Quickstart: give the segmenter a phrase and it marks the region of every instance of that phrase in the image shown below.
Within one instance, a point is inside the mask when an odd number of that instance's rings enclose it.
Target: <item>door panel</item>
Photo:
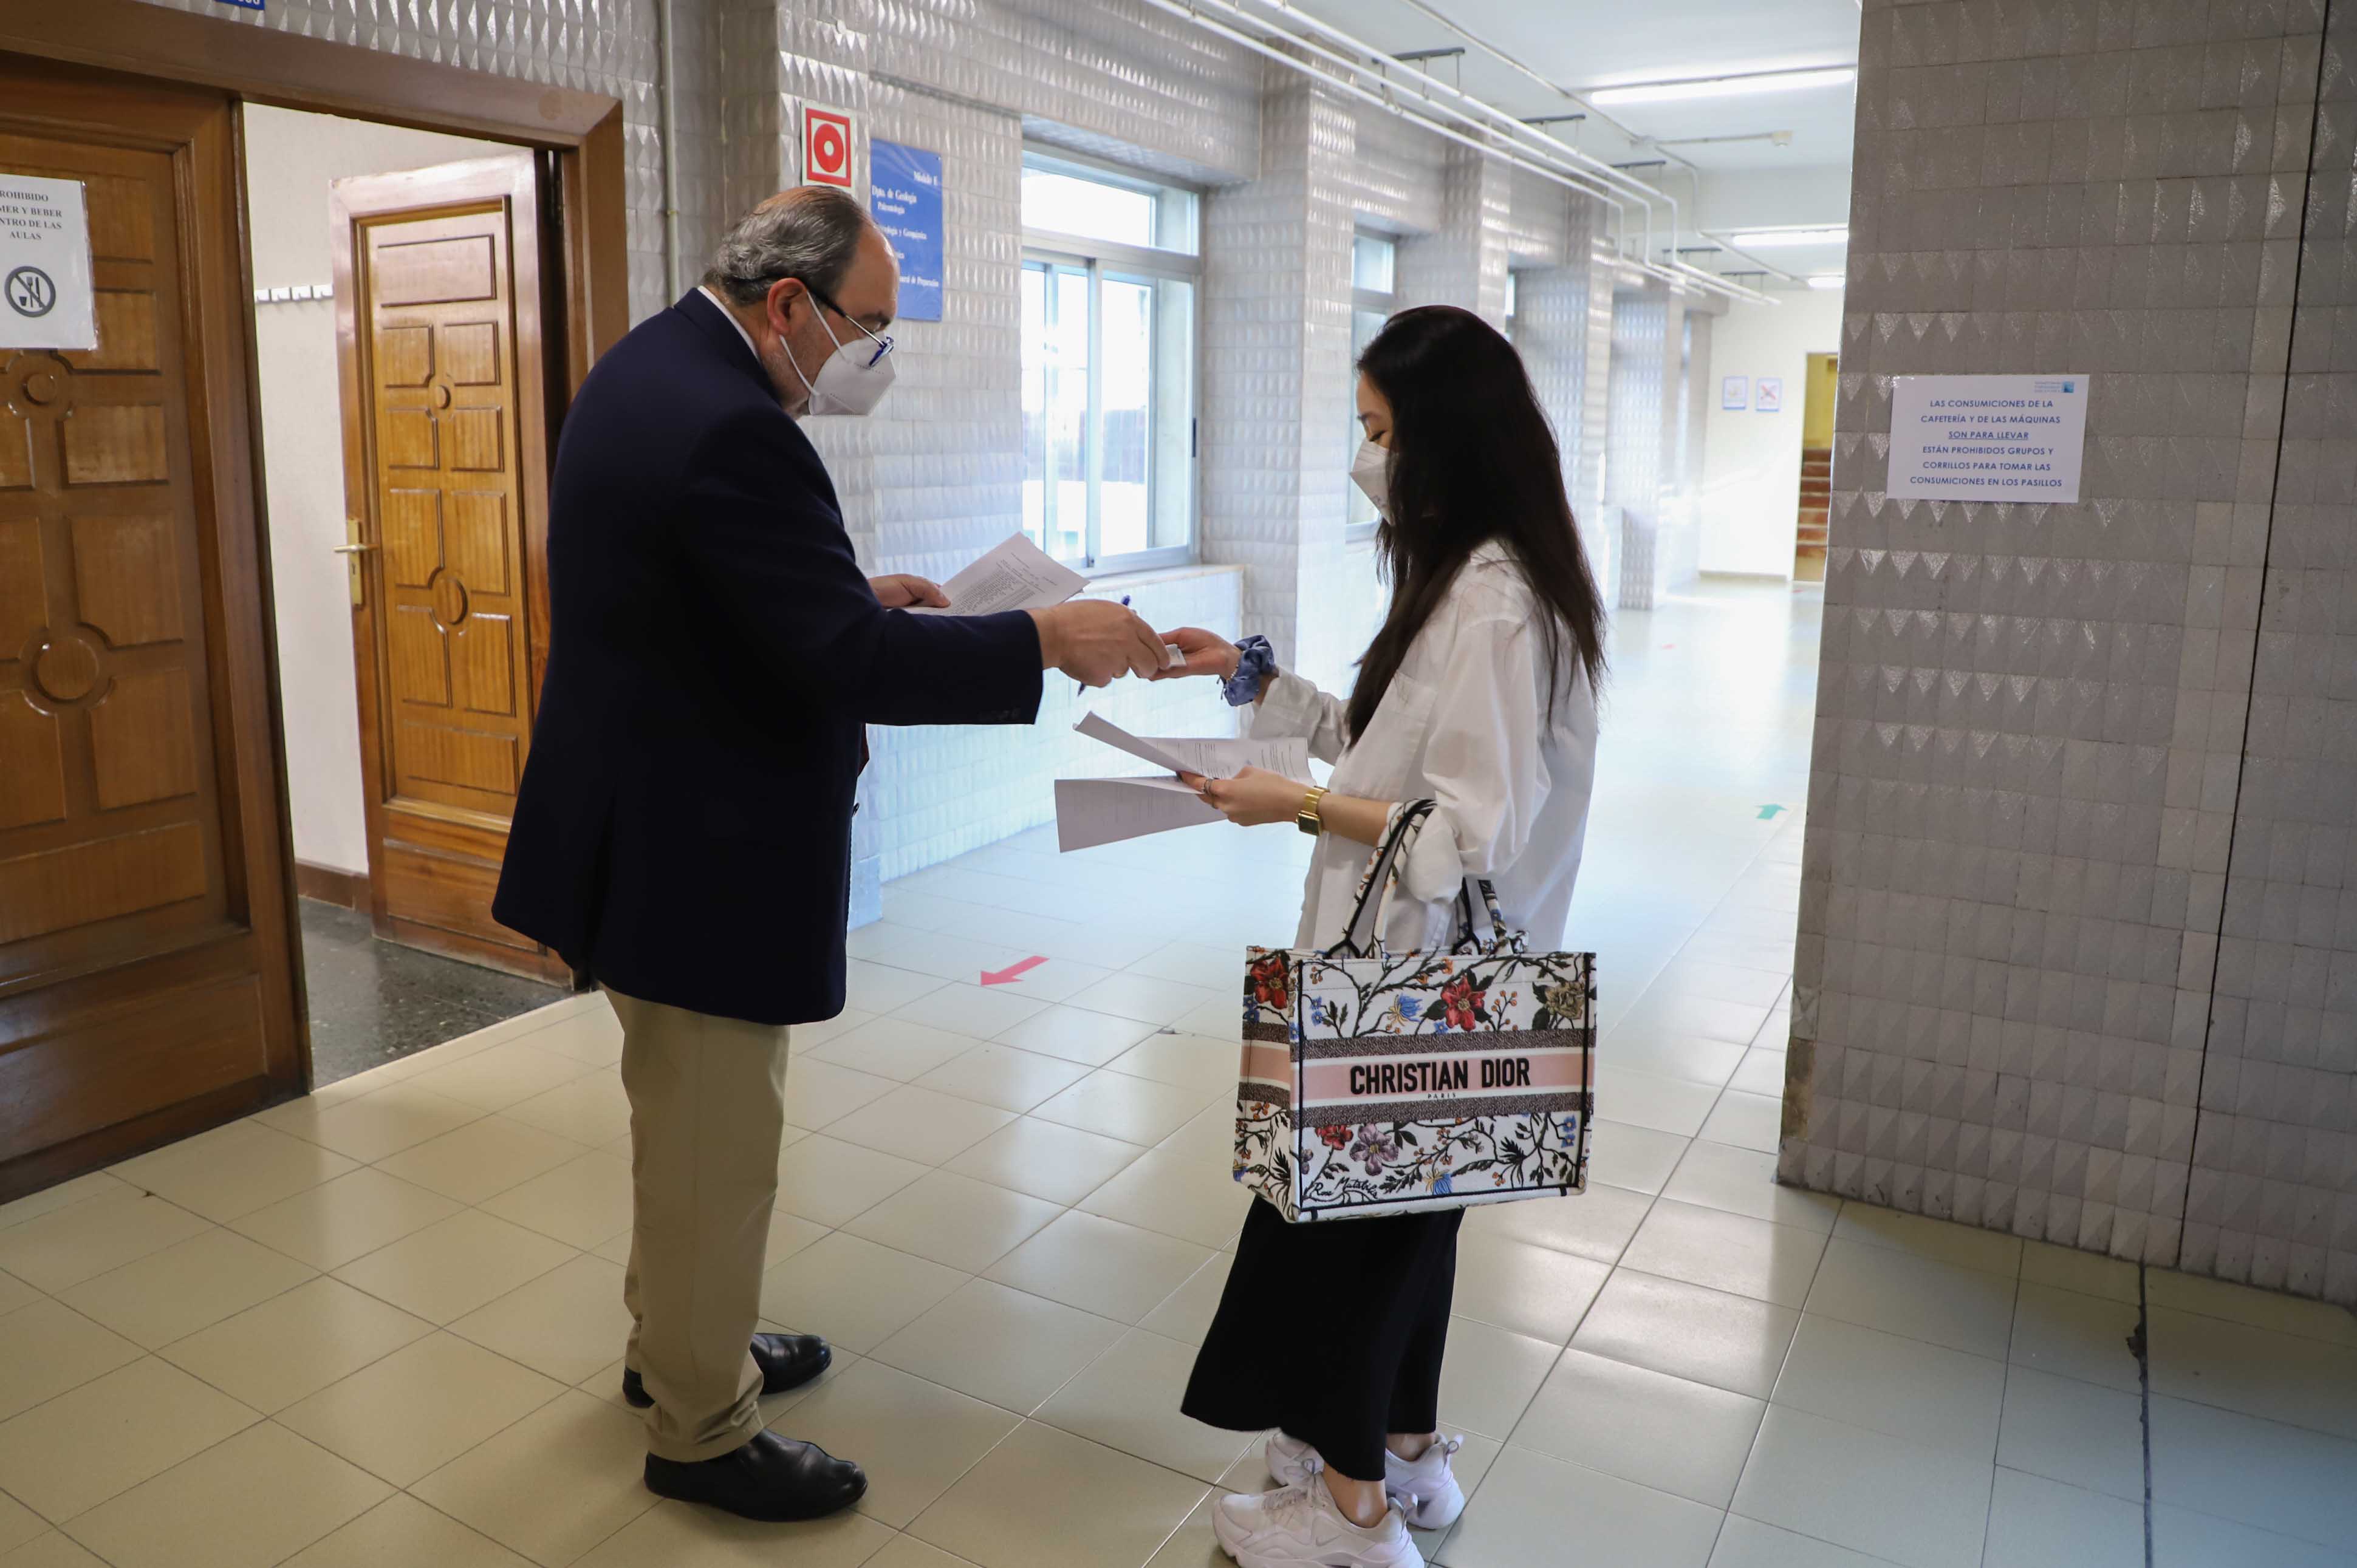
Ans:
[[[0,1197],[300,1088],[303,1058],[266,653],[260,628],[239,612],[262,602],[245,416],[231,108],[224,98],[0,58],[0,172],[81,180],[91,214],[100,346],[93,351],[0,353]]]
[[[528,154],[337,182],[338,300],[343,328],[348,492],[370,559],[364,604],[355,611],[371,843],[372,893],[378,934],[545,976],[562,977],[563,962],[494,923],[489,908],[529,739],[533,683],[526,627],[526,521],[545,504],[546,443],[535,165]]]

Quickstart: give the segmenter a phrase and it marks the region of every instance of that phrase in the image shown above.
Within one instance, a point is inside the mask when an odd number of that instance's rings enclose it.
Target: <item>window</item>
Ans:
[[[1025,529],[1051,556],[1098,572],[1179,563],[1192,558],[1195,529],[1195,300],[1199,273],[1196,194],[1055,156],[1026,156],[1022,184],[1025,252],[1021,279]]]
[[[1515,339],[1516,313],[1518,299],[1517,273],[1510,269],[1506,274],[1503,307],[1504,335],[1511,343]]]
[[[1352,360],[1354,365],[1395,308],[1396,243],[1389,238],[1362,232],[1354,237],[1352,252]],[[1378,517],[1373,505],[1354,483],[1347,485],[1346,542],[1372,539]],[[1347,453],[1354,456],[1365,437],[1357,417],[1354,379]]]

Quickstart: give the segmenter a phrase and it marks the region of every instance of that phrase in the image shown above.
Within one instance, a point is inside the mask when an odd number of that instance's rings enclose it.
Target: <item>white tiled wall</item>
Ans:
[[[2321,44],[2318,5],[2227,6],[2169,0],[2120,8],[2038,0],[2003,8],[1867,0],[1824,639],[1781,1171],[1806,1186],[2131,1258],[2357,1303],[2357,935],[2344,849],[2352,822],[2351,417],[2330,337],[2345,313],[2349,82],[2339,69],[2310,162]],[[1883,494],[1894,373],[2070,370],[2092,378],[2083,501],[2070,508],[1895,502]]]

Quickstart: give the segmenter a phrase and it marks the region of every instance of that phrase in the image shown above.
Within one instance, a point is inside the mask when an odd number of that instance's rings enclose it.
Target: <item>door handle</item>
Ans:
[[[377,548],[376,544],[361,541],[361,521],[356,517],[347,517],[347,543],[332,548],[332,553],[347,555],[348,585],[351,605],[357,608],[364,603],[364,580],[362,556]]]
[[[350,543],[331,548],[331,553],[350,554],[374,551],[378,546],[372,543]]]

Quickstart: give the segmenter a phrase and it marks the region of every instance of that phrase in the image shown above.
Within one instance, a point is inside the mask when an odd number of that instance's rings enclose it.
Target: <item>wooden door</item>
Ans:
[[[538,182],[533,154],[519,154],[335,183],[334,215],[348,501],[364,563],[354,616],[374,923],[379,936],[547,978],[565,977],[563,961],[495,923],[490,910],[526,753],[546,624],[544,540],[548,446]]]
[[[301,1090],[307,1068],[251,449],[232,111],[227,98],[0,55],[0,173],[81,180],[90,215],[100,346],[93,352],[0,351],[0,1200]]]

